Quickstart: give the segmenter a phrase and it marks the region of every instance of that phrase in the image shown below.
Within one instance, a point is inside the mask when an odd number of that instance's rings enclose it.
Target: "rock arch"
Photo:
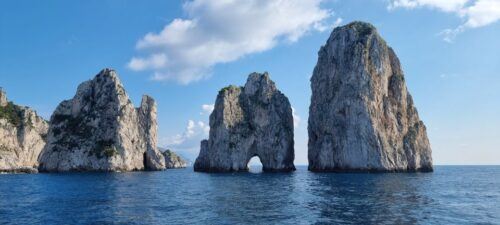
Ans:
[[[291,106],[286,96],[279,91],[267,73],[262,74],[251,73],[244,87],[230,86],[222,89],[218,94],[214,110],[210,117],[210,130],[209,139],[201,142],[200,154],[196,160],[194,167],[194,171],[215,172],[248,171],[248,163],[251,158],[257,155],[261,161],[264,171],[292,171],[296,169],[293,164],[294,156],[293,121]]]
[[[262,170],[263,168],[263,166],[262,161],[258,155],[256,154],[252,156],[248,159],[247,166],[250,171],[250,167],[256,166],[255,162],[252,162],[256,160],[259,162],[258,166],[259,164]]]

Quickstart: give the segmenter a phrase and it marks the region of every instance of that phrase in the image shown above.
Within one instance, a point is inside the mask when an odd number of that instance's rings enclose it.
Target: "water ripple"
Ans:
[[[260,173],[254,170],[250,173],[217,174],[195,173],[190,169],[174,170],[163,172],[49,174],[19,175],[0,175],[0,224],[339,224],[500,224],[500,167],[491,166],[471,167],[438,166],[434,173],[404,174],[400,173],[382,174],[340,174],[308,172],[306,167],[299,167],[295,173]]]

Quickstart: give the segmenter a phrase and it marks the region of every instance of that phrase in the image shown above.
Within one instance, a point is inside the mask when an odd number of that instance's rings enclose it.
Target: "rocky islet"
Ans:
[[[311,79],[312,96],[310,105],[308,126],[309,138],[308,148],[309,170],[316,171],[433,171],[431,149],[427,135],[425,126],[419,117],[411,96],[407,89],[400,62],[393,50],[386,43],[371,24],[360,22],[354,22],[344,26],[335,28],[327,42],[320,50],[318,54],[318,60]]]
[[[214,109],[210,116],[210,128],[209,139],[201,142],[200,153],[194,164],[194,171],[214,172],[247,171],[250,158],[258,156],[263,166],[263,171],[292,171],[296,169],[293,163],[294,157],[294,133],[292,109],[287,97],[277,89],[275,84],[270,78],[268,73],[250,73],[244,87],[229,86],[220,90],[216,100]]]
[[[47,137],[47,143],[40,156],[40,170],[50,172],[73,171],[125,171],[148,170],[161,170],[165,169],[164,157],[157,148],[157,141],[156,102],[150,97],[144,94],[140,107],[135,108],[128,96],[115,71],[110,69],[104,69],[93,79],[80,84],[74,98],[61,102],[50,119],[50,126]]]

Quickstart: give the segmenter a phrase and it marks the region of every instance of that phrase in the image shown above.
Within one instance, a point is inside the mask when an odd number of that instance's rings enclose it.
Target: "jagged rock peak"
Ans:
[[[48,123],[31,108],[17,105],[12,102],[8,102],[5,91],[0,87],[0,172],[17,173],[17,172],[30,173],[37,172],[38,161],[38,157],[45,144],[45,138],[48,128]]]
[[[362,22],[354,22],[344,26],[335,28],[327,42],[318,53],[318,61],[311,79],[312,94],[309,115],[309,123],[308,127],[309,135],[309,169],[315,171],[337,171],[354,170],[387,171],[432,171],[432,163],[431,150],[424,124],[419,118],[411,96],[408,92],[399,60],[394,52],[385,42],[372,25]]]
[[[80,84],[74,98],[61,102],[51,118],[47,144],[40,158],[40,169],[44,171],[79,171],[83,170],[98,171],[165,170],[165,164],[163,156],[156,147],[157,138],[156,105],[155,101],[149,96],[143,96],[140,108],[134,108],[120,81],[116,72],[111,69],[104,69],[96,75],[93,79]]]
[[[3,107],[7,105],[8,103],[7,97],[6,93],[2,87],[0,87],[0,107]]]
[[[293,164],[294,156],[293,123],[292,110],[287,97],[280,92],[270,78],[268,73],[250,73],[244,88],[231,85],[220,90],[216,100],[214,110],[210,116],[210,128],[209,139],[201,142],[200,154],[196,160],[194,167],[195,171],[215,172],[244,171],[248,170],[248,163],[252,157],[256,156],[260,158],[264,171],[291,171],[296,169]]]
[[[272,93],[276,91],[276,86],[274,82],[270,79],[269,75],[266,71],[262,74],[256,73],[255,72],[250,74],[244,87],[245,94],[248,95],[259,95]],[[262,97],[268,98],[271,96],[263,96]]]
[[[377,29],[371,24],[366,22],[360,21],[354,21],[344,26],[340,26],[336,28],[340,30],[343,29],[344,29],[356,31],[358,34],[362,35],[366,35],[373,34],[377,32]]]

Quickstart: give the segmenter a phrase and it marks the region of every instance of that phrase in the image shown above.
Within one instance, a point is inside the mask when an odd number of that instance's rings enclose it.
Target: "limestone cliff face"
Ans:
[[[156,104],[150,96],[143,96],[140,108],[135,108],[125,91],[115,71],[110,69],[103,69],[94,79],[80,84],[74,98],[61,102],[51,117],[49,131],[47,137],[47,143],[40,157],[40,171],[120,171],[149,170],[160,170],[165,169],[165,162],[162,154],[157,149],[157,137]]]
[[[253,73],[250,74],[244,87],[229,86],[221,90],[217,97],[214,110],[210,117],[210,128],[209,139],[201,142],[200,154],[196,160],[194,167],[195,171],[221,172],[234,171],[244,171],[248,170],[247,164],[252,157],[258,156],[262,163],[264,171],[290,171],[295,170],[293,163],[294,158],[293,121],[291,106],[286,96],[279,91],[267,73],[261,74]]]
[[[419,118],[411,96],[408,92],[399,60],[393,51],[379,35],[372,25],[361,22],[354,22],[345,26],[336,28],[332,33],[325,46],[320,49],[318,60],[311,79],[312,94],[309,115],[309,154],[309,169],[315,171],[369,170],[376,171],[432,171],[431,149],[424,124]]]
[[[48,124],[44,119],[37,115],[35,111],[27,107],[19,106],[7,100],[6,94],[0,87],[0,172],[25,172],[30,173],[37,172],[38,161],[38,157],[45,144],[45,138],[48,128]]]
[[[187,167],[188,163],[178,155],[174,152],[168,149],[163,152],[164,159],[165,157],[166,168],[169,169],[183,168]]]

